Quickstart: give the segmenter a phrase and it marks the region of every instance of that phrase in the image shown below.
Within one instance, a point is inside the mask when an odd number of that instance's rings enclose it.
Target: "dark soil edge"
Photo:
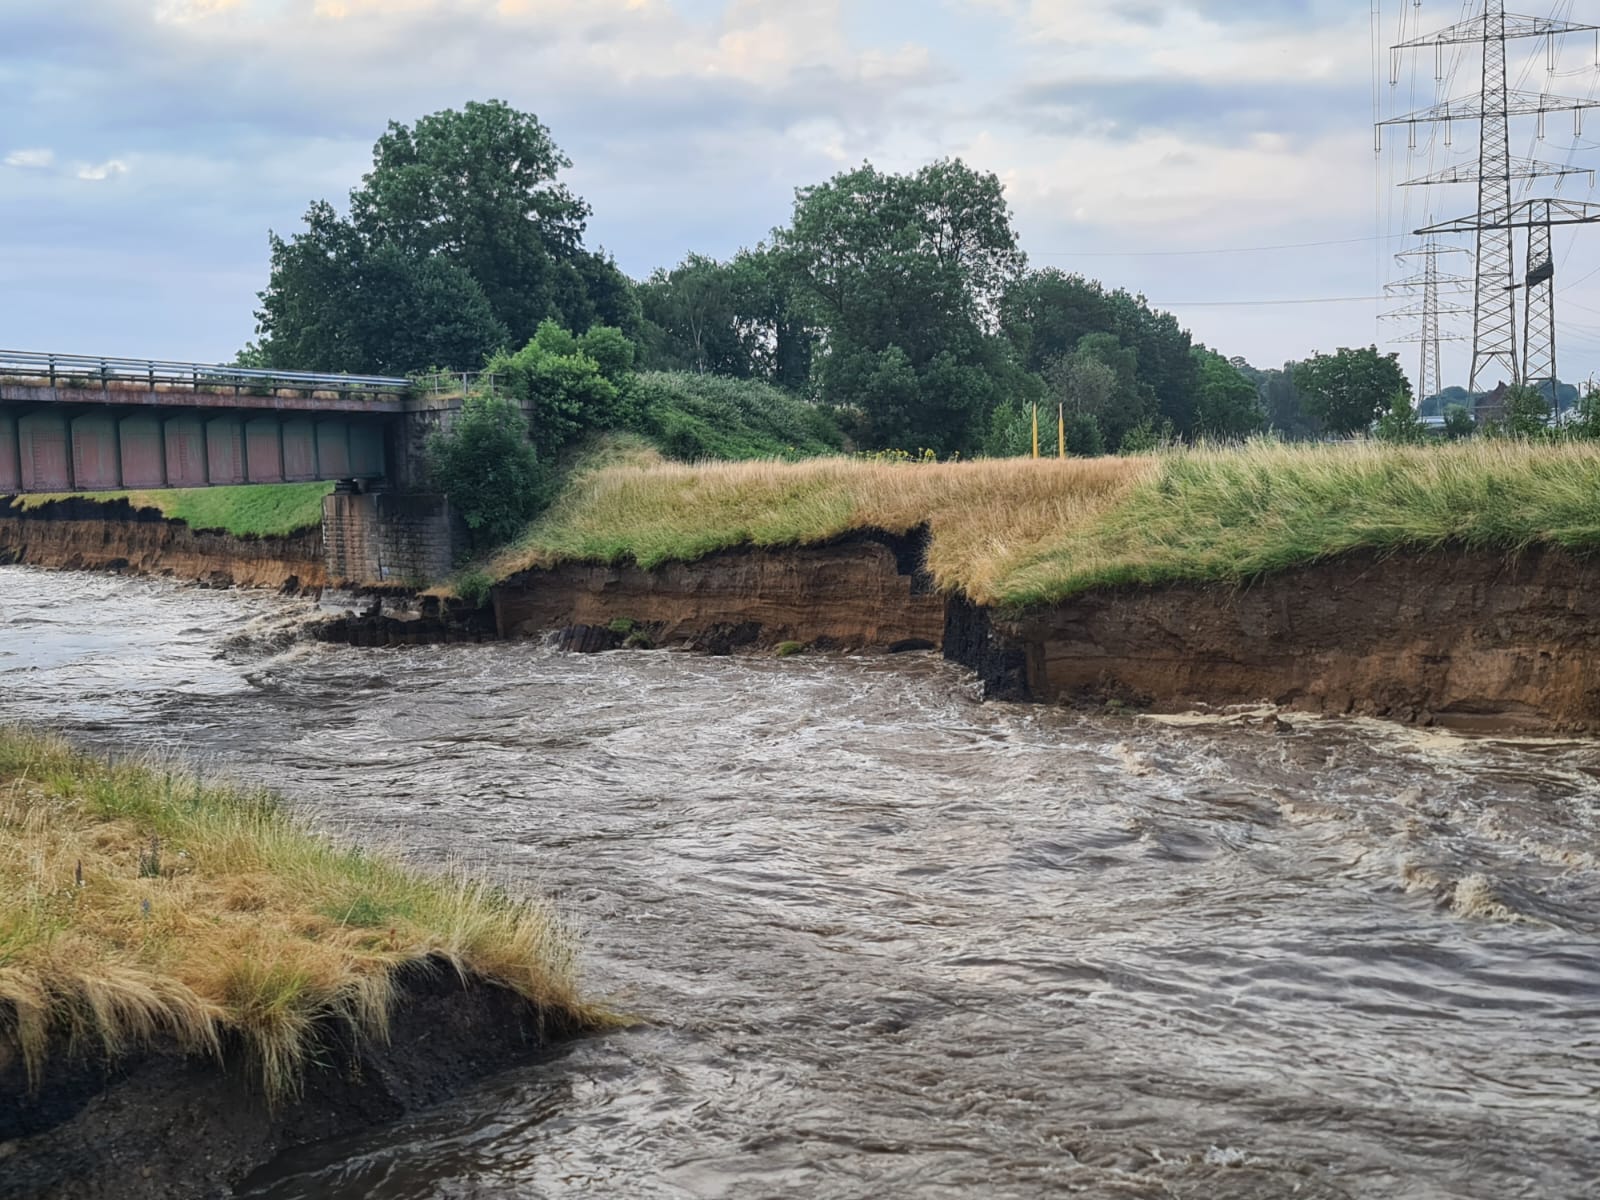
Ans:
[[[536,1058],[581,1030],[550,1019],[512,990],[484,981],[463,981],[443,960],[433,960],[404,970],[387,1044],[356,1040],[344,1025],[327,1025],[300,1097],[270,1109],[248,1076],[209,1059],[186,1056],[170,1038],[113,1063],[79,1058],[54,1067],[38,1093],[30,1093],[13,1045],[0,1038],[0,1200],[195,1200],[226,1195],[235,1183],[288,1148],[361,1131],[440,1102],[468,1084]],[[241,1047],[225,1046],[225,1062],[239,1062]]]

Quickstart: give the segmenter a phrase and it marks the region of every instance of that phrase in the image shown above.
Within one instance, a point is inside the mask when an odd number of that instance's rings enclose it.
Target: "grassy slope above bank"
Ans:
[[[1097,586],[1199,580],[1236,581],[1358,550],[1422,550],[1452,545],[1506,552],[1546,543],[1578,551],[1600,550],[1600,446],[1478,441],[1416,448],[1377,445],[1293,446],[1259,443],[1240,448],[1181,450],[1149,458],[990,461],[936,465],[871,463],[840,459],[780,463],[615,466],[580,474],[553,508],[492,565],[496,576],[563,561],[637,562],[646,567],[733,547],[818,543],[861,528],[900,533],[926,524],[933,532],[928,565],[941,589],[961,591],[980,603],[1043,605]]]
[[[583,1026],[596,1018],[578,999],[572,941],[545,907],[463,881],[430,876],[314,835],[265,795],[198,781],[174,770],[100,762],[75,754],[60,742],[0,728],[0,1039],[15,1038],[36,1080],[51,1067],[46,1055],[64,1044],[111,1055],[164,1032],[195,1052],[217,1053],[226,1034],[240,1035],[267,1094],[277,1097],[295,1091],[318,1021],[342,1021],[362,1036],[383,1037],[397,970],[437,955],[461,972],[512,987],[556,1019]]]
[[[157,509],[166,519],[183,521],[194,530],[218,530],[237,536],[285,536],[321,525],[322,500],[333,488],[329,482],[270,484],[206,488],[73,494],[92,501],[126,500],[136,508]],[[37,494],[14,498],[12,507],[25,511],[69,496]]]

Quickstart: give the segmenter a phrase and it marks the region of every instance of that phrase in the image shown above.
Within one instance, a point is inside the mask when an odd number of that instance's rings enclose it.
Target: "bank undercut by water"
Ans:
[[[543,901],[508,894],[462,876],[430,874],[314,833],[266,792],[203,779],[170,765],[123,763],[85,757],[56,739],[0,728],[0,1082],[0,1142],[22,1138],[7,1170],[43,1189],[73,1179],[94,1188],[96,1168],[63,1154],[59,1142],[79,1143],[92,1161],[94,1135],[72,1127],[119,1086],[136,1088],[135,1112],[186,1102],[182,1093],[218,1086],[222,1144],[249,1130],[236,1173],[285,1144],[284,1126],[347,1123],[348,1112],[326,1112],[329,1095],[365,1117],[406,1105],[391,1084],[395,1075],[459,1072],[458,1065],[406,1062],[446,1052],[480,1072],[515,1062],[532,1045],[600,1026],[605,1016],[580,997],[573,937]],[[433,1049],[393,1028],[420,999],[430,1006]],[[184,1087],[140,1087],[139,1073],[154,1063],[183,1073]],[[458,1047],[444,1030],[457,1015],[472,1029],[473,1044]],[[151,1185],[184,1195],[192,1182],[180,1172]],[[143,1149],[166,1155],[174,1149],[158,1139]]]

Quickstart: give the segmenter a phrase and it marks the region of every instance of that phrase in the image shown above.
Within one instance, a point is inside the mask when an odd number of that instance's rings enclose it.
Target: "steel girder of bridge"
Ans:
[[[321,481],[383,479],[388,473],[390,430],[405,419],[408,380],[274,373],[138,361],[0,353],[0,494],[77,492]]]

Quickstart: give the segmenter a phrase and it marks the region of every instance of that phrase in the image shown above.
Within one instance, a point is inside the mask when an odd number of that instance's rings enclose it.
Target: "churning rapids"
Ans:
[[[172,747],[286,791],[333,828],[548,892],[583,932],[590,991],[646,1018],[641,1028],[583,1042],[392,1129],[287,1155],[245,1185],[250,1197],[1034,1197],[1577,1197],[1600,1195],[1600,742],[1467,738],[1363,722],[1162,721],[977,703],[967,677],[933,658],[782,660],[635,652],[578,658],[527,643],[357,652],[296,639],[305,602],[144,581],[0,568],[0,718],[54,725],[82,742],[119,751]]]

